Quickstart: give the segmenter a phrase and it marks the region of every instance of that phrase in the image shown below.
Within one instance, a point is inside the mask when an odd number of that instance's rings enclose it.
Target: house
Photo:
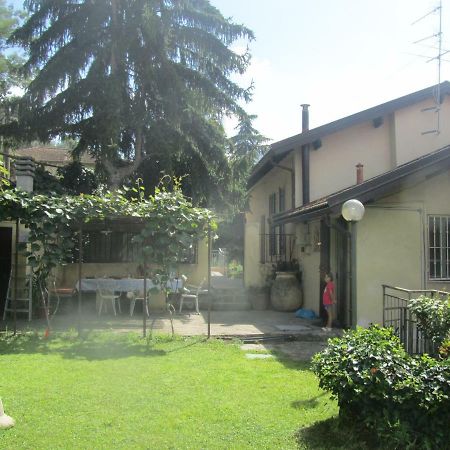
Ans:
[[[302,105],[302,133],[274,143],[269,151],[256,165],[249,179],[249,210],[246,215],[244,273],[245,286],[263,286],[273,263],[280,260],[298,259],[302,274],[304,306],[320,313],[324,274],[329,270],[335,275],[337,295],[336,318],[342,326],[367,325],[372,322],[382,322],[383,309],[382,284],[413,289],[435,289],[448,290],[450,281],[450,85],[447,80],[437,86],[421,90],[313,129],[309,129],[308,105]],[[341,207],[348,199],[357,199],[365,205],[365,216],[354,228],[354,260],[350,261],[350,226],[341,216]],[[354,276],[352,292],[351,272]]]
[[[63,167],[73,161],[73,159],[69,149],[61,147],[49,146],[36,146],[34,147],[26,147],[15,150],[12,153],[12,157],[16,156],[21,157],[32,157],[36,163],[43,165],[51,174],[55,175],[58,167]],[[95,159],[86,153],[80,156],[80,163],[85,167],[93,170],[95,167]]]

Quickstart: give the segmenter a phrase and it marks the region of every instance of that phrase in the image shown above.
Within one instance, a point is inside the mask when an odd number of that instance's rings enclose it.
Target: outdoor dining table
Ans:
[[[144,288],[144,279],[136,278],[125,278],[117,279],[116,278],[104,278],[81,278],[81,288],[78,280],[75,286],[75,291],[90,292],[95,292],[99,288],[110,291],[117,292],[134,292],[136,291],[143,292]],[[173,278],[168,281],[167,286],[171,292],[176,292],[183,287],[183,280],[180,278]],[[146,282],[147,289],[151,289],[158,286],[154,284],[151,279],[147,279]]]
[[[112,292],[127,294],[127,298],[131,300],[134,297],[141,295],[144,291],[144,278],[111,278],[104,277],[100,278],[81,278],[81,287],[79,281],[77,281],[74,288],[77,292],[81,290],[81,292],[95,292],[99,289]],[[178,292],[183,286],[183,278],[173,278],[168,281],[167,285],[169,292]],[[147,291],[153,288],[160,290],[160,287],[154,283],[151,279],[147,278],[146,281],[146,287]],[[99,298],[97,294],[96,301],[96,308],[99,309]],[[105,310],[108,311],[108,304],[105,302]]]

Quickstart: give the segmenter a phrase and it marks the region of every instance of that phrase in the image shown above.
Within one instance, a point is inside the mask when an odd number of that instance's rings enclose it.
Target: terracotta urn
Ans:
[[[271,304],[272,308],[277,311],[286,312],[296,311],[298,309],[302,306],[303,302],[301,286],[295,272],[276,272],[276,277],[272,285],[270,294]]]

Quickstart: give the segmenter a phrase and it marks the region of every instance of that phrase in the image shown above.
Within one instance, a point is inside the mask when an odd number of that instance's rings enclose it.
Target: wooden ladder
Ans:
[[[27,313],[29,322],[32,318],[32,275],[17,278],[18,285],[17,290],[16,309],[14,304],[15,286],[15,280],[13,275],[13,271],[11,271],[8,284],[8,287],[3,314],[3,320],[5,320],[8,312],[11,313]]]

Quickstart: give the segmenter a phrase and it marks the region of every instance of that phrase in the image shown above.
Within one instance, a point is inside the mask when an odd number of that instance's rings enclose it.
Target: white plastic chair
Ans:
[[[188,284],[185,284],[181,290],[180,305],[179,312],[181,314],[184,301],[185,300],[195,301],[195,309],[197,314],[200,314],[199,308],[198,297],[199,299],[199,294],[203,292],[207,292],[208,291],[203,289],[204,283],[206,282],[206,278],[204,278],[201,283],[197,286]],[[182,280],[188,280],[184,275]]]
[[[115,294],[113,291],[103,288],[97,283],[97,288],[96,293],[99,304],[98,315],[101,315],[102,310],[104,305],[106,307],[105,301],[111,301],[111,303],[114,315],[117,316],[116,305],[116,301],[118,305],[119,313],[121,313],[120,296]]]
[[[143,293],[138,293],[134,292],[130,293],[132,294],[130,297],[129,293],[130,294],[129,292],[127,296],[130,300],[130,317],[133,317],[136,301],[142,301],[143,305],[143,309],[145,306],[145,311],[147,315],[147,317],[150,317],[149,313],[148,304],[150,297],[150,290],[148,290],[147,293],[147,301],[145,301]],[[138,298],[138,295],[142,295],[140,296]]]

